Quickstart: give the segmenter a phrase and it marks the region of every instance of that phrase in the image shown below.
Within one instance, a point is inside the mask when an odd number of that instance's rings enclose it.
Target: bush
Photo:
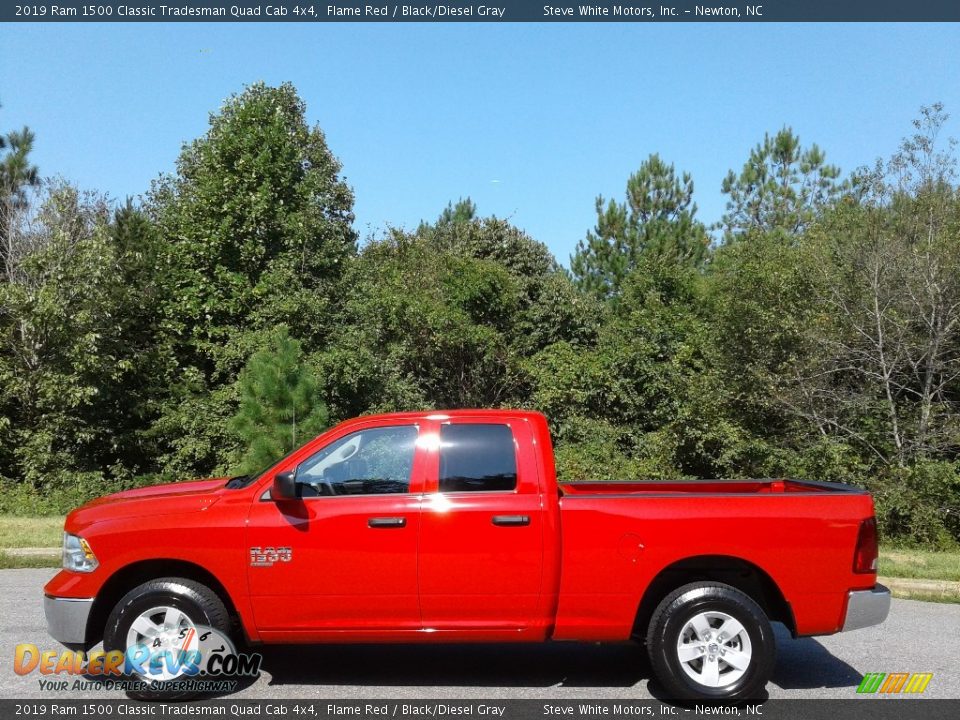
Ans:
[[[882,536],[907,545],[926,547],[930,549],[954,549],[960,540],[960,464],[942,461],[921,461],[911,467],[893,469],[887,475],[879,477],[870,489],[874,492],[878,521]]]
[[[104,495],[165,482],[167,479],[158,475],[145,475],[116,478],[93,472],[84,473],[65,473],[49,482],[47,489],[40,489],[28,483],[7,481],[0,482],[0,513],[16,515],[62,515],[87,502]]]

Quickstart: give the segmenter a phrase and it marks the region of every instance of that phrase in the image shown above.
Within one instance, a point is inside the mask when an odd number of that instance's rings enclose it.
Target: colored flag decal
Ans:
[[[855,692],[863,694],[874,694],[878,693],[893,694],[899,693],[912,694],[924,693],[933,676],[933,673],[867,673]]]

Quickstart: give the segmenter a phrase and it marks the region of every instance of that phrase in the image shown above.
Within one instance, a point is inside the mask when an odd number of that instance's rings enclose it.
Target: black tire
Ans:
[[[125,651],[128,631],[138,615],[155,606],[164,605],[176,608],[185,614],[194,624],[211,627],[229,637],[230,625],[230,616],[223,602],[212,590],[200,583],[182,578],[166,577],[144,583],[124,595],[111,612],[106,623],[103,644],[105,651],[116,650]],[[182,700],[195,697],[198,693],[168,690],[161,686],[156,689],[141,691],[128,691],[127,695],[132,699],[143,700]],[[137,677],[127,677],[126,680],[142,680]]]
[[[733,701],[762,698],[765,686],[773,671],[775,662],[775,641],[770,623],[760,606],[749,596],[729,585],[715,582],[698,582],[683,586],[671,593],[659,604],[652,617],[648,628],[647,647],[654,673],[671,698],[682,700]],[[678,653],[677,646],[687,622],[699,614],[710,611],[721,612],[737,620],[746,632],[751,646],[751,657],[746,669],[739,678],[719,687],[711,687],[698,682],[684,671]],[[727,673],[735,669],[721,661],[718,665]],[[701,663],[699,672],[706,672]]]

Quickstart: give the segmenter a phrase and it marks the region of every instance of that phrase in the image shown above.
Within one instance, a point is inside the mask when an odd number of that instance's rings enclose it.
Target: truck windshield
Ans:
[[[238,489],[246,487],[260,479],[265,473],[278,464],[284,458],[278,458],[253,473],[234,476],[229,479],[225,486],[227,489]],[[288,457],[298,451],[305,445],[313,441],[314,438],[311,438],[296,448],[283,457]]]
[[[277,465],[280,459],[271,462],[254,473],[235,476],[230,478],[224,487],[230,489],[238,489],[246,487],[260,479],[268,470]]]
[[[247,486],[260,477],[268,468],[265,469],[257,473],[252,474],[235,476],[230,478],[226,484],[225,487],[229,489],[239,489]]]

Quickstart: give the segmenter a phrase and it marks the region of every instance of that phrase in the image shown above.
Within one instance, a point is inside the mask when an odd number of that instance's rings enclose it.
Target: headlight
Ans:
[[[65,532],[63,536],[62,559],[62,567],[67,570],[85,573],[91,572],[97,568],[99,563],[88,543],[85,539]]]

